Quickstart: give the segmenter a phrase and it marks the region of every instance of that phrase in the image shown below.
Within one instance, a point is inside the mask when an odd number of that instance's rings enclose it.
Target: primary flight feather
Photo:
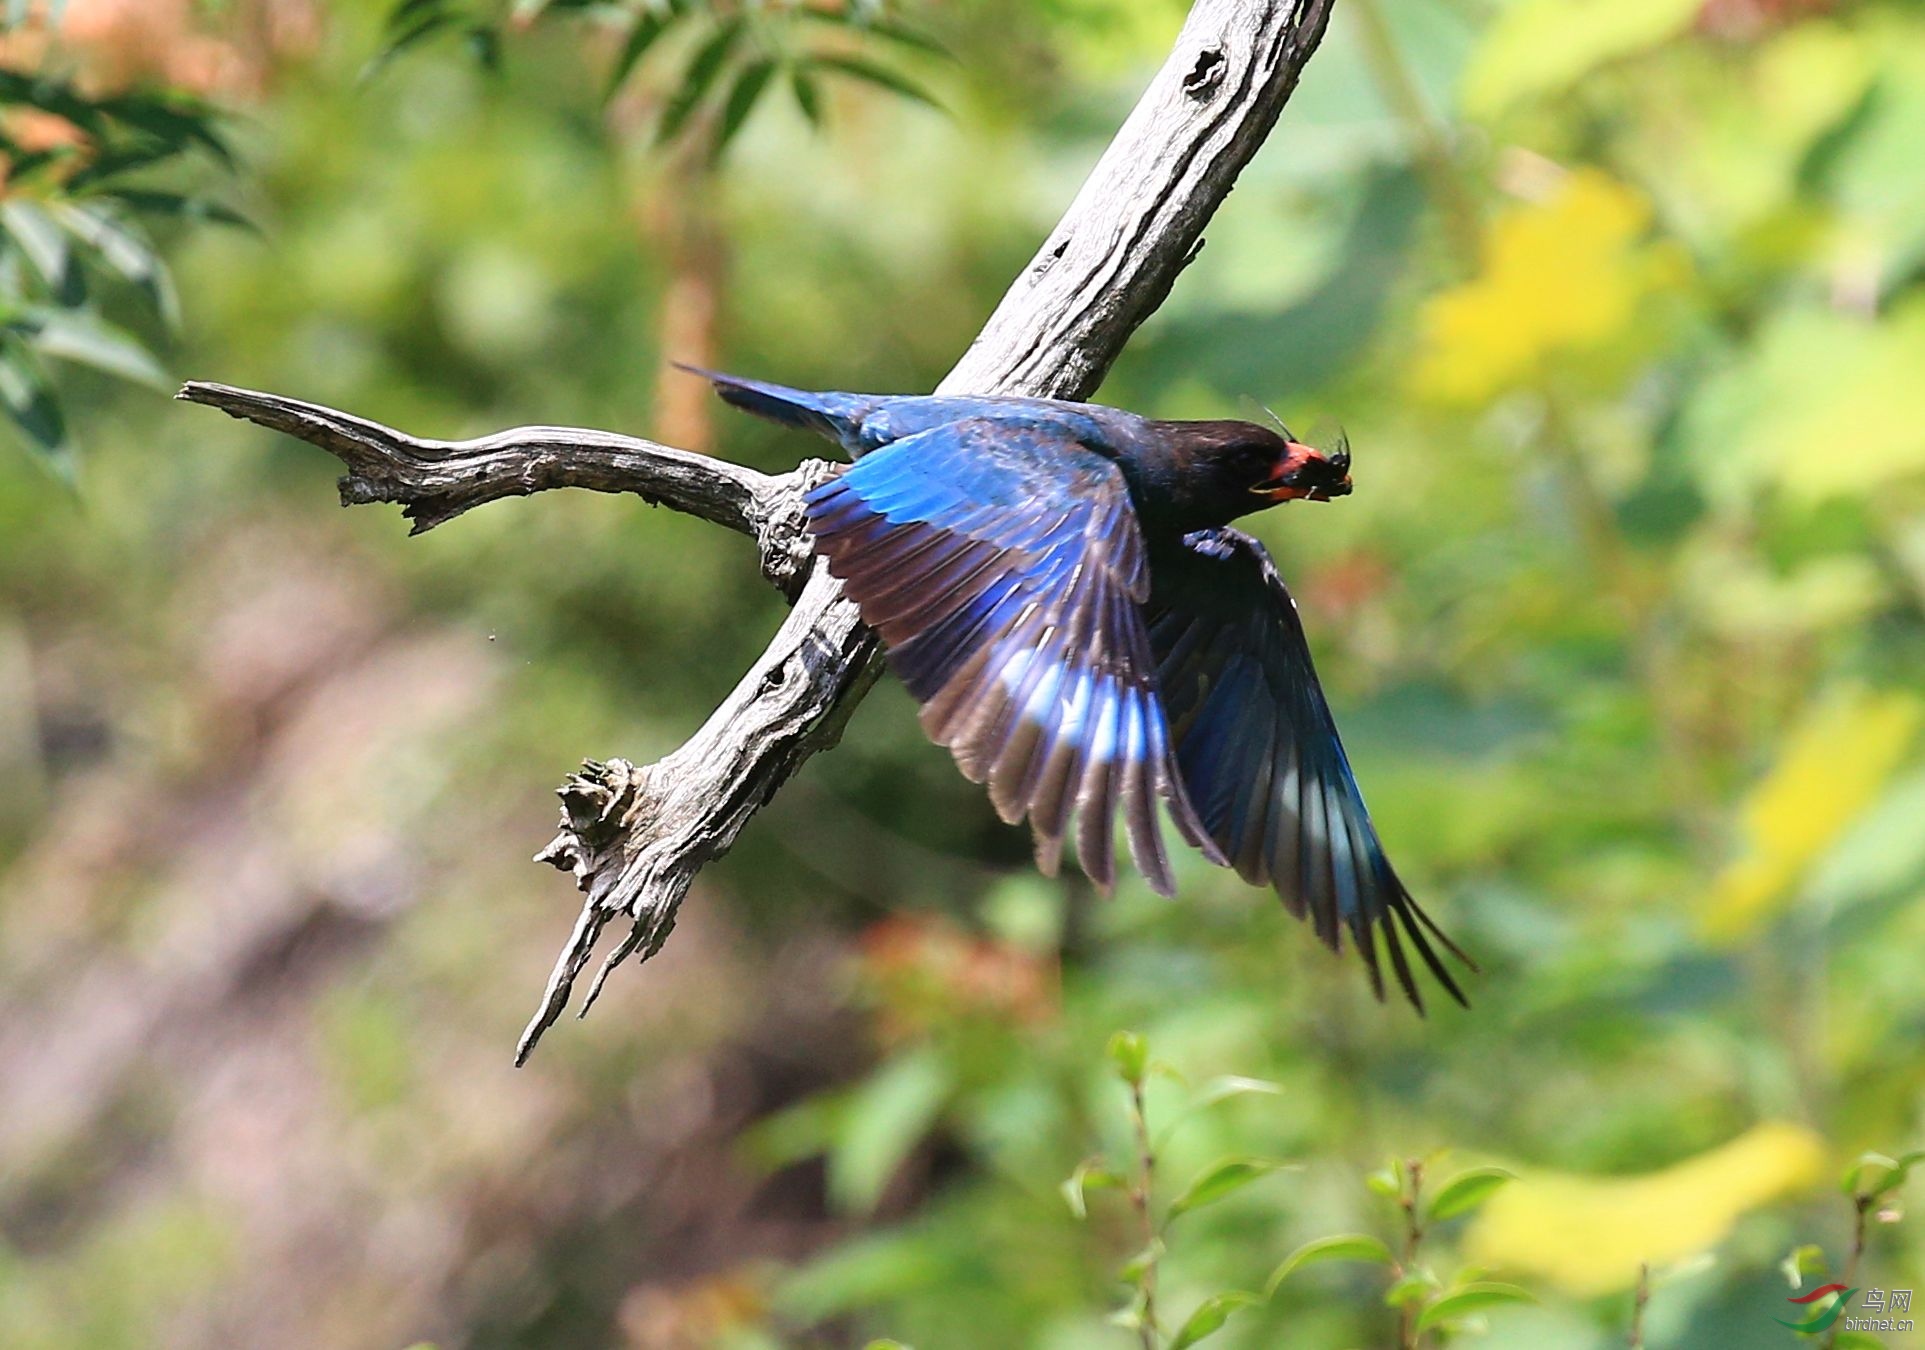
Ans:
[[[1407,947],[1457,1001],[1465,999],[1437,948],[1476,968],[1414,901],[1386,858],[1325,703],[1292,598],[1260,543],[1228,523],[1286,500],[1325,500],[1350,493],[1348,449],[1329,455],[1262,426],[1238,421],[1157,421],[1100,405],[1011,397],[894,396],[812,392],[697,369],[731,405],[836,440],[856,463],[807,495],[806,512],[816,549],[883,642],[892,668],[921,705],[921,722],[1009,822],[1029,820],[1042,869],[1053,872],[1072,829],[1080,865],[1104,889],[1114,882],[1114,827],[1119,816],[1133,863],[1156,892],[1175,892],[1162,825],[1253,884],[1267,885],[1335,951],[1349,932],[1380,998],[1385,990],[1378,948],[1411,1004],[1423,1008]]]

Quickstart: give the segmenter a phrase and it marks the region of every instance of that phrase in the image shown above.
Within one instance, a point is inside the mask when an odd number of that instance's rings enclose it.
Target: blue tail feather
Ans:
[[[747,412],[781,424],[813,432],[852,448],[862,418],[874,405],[874,400],[844,393],[804,391],[675,362],[675,367],[708,380],[723,400]]]

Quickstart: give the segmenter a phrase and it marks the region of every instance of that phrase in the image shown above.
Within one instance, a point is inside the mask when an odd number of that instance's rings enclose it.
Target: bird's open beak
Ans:
[[[1289,441],[1271,476],[1251,489],[1255,493],[1275,503],[1301,499],[1322,501],[1347,495],[1353,490],[1348,472],[1350,461],[1347,446],[1331,456],[1299,442]]]

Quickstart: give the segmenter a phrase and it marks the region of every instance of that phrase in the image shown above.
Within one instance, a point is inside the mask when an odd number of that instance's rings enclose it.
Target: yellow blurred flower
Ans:
[[[1746,848],[1715,880],[1700,920],[1706,938],[1729,941],[1742,937],[1780,910],[1801,877],[1875,799],[1901,761],[1920,722],[1921,701],[1905,692],[1861,693],[1833,699],[1807,717],[1792,734],[1771,771],[1751,792],[1743,811]]]
[[[1610,355],[1634,333],[1652,296],[1680,286],[1687,275],[1683,254],[1672,244],[1644,242],[1651,216],[1647,201],[1632,189],[1591,168],[1568,174],[1546,200],[1510,208],[1492,223],[1484,243],[1481,275],[1432,298],[1421,313],[1421,349],[1413,378],[1417,392],[1445,403],[1478,404],[1509,388],[1540,380],[1550,359],[1564,355],[1594,358]]]
[[[1497,1192],[1480,1213],[1466,1237],[1466,1253],[1473,1262],[1536,1276],[1578,1297],[1597,1297],[1634,1285],[1640,1263],[1665,1266],[1717,1246],[1742,1214],[1777,1197],[1810,1186],[1823,1168],[1824,1154],[1817,1136],[1795,1124],[1768,1121],[1719,1147],[1659,1171],[1636,1176],[1606,1177],[1520,1170],[1518,1179]]]

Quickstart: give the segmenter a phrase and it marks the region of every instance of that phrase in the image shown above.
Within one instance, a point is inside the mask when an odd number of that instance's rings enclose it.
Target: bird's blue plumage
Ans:
[[[1385,856],[1319,686],[1294,603],[1262,546],[1227,522],[1275,501],[1347,493],[1347,452],[1333,459],[1249,423],[1156,423],[1116,409],[1050,400],[815,393],[700,371],[735,406],[837,440],[856,462],[805,498],[817,550],[883,641],[892,667],[921,705],[923,725],[1010,822],[1029,819],[1043,868],[1053,870],[1073,821],[1080,864],[1102,886],[1114,879],[1114,823],[1120,815],[1134,863],[1158,892],[1175,891],[1161,824],[1254,884],[1267,884],[1334,949],[1350,936],[1382,995],[1380,952],[1411,1002],[1422,1007],[1407,947],[1460,1002],[1463,996],[1436,947],[1467,959],[1414,902]]]

